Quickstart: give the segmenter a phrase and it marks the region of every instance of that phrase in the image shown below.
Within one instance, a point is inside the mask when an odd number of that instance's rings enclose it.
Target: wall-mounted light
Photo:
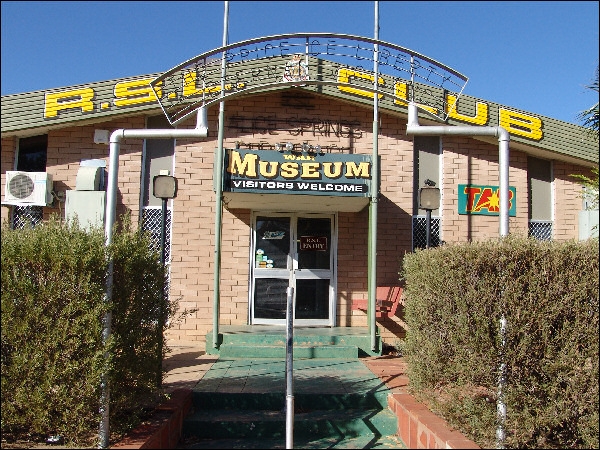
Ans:
[[[177,189],[177,178],[165,174],[161,174],[153,177],[153,195],[164,200],[168,199],[172,199],[176,197]]]
[[[286,150],[291,151],[295,150],[294,149],[294,144],[290,142],[287,142],[286,145]]]
[[[322,147],[321,146],[317,144],[314,148],[316,152],[320,155],[324,155],[325,153],[322,149]]]
[[[279,151],[279,152],[283,153],[284,151],[283,145],[280,143],[276,143],[275,146],[275,150]]]

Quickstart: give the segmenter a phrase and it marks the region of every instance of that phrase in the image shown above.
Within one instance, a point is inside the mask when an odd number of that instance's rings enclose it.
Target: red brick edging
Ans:
[[[174,390],[171,394],[171,398],[157,407],[151,419],[131,432],[124,439],[110,447],[117,449],[171,449],[176,448],[180,439],[183,421],[188,414],[192,406],[192,389],[181,388]]]
[[[418,402],[412,395],[404,393],[391,393],[388,398],[388,404],[390,408],[398,418],[398,429],[397,433],[406,446],[411,449],[479,449],[480,447],[461,433],[450,428],[446,421],[433,414],[426,406]]]

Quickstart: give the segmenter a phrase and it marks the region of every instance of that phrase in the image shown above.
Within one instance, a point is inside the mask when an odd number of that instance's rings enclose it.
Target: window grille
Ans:
[[[427,230],[426,225],[427,223],[426,216],[422,215],[413,216],[412,228],[413,236],[413,250],[420,248],[426,248],[427,240]],[[436,247],[440,245],[440,229],[441,217],[431,217],[430,243],[430,247]]]
[[[13,229],[22,229],[26,227],[30,227],[32,228],[42,222],[43,218],[43,206],[36,206],[22,205],[20,206],[14,206],[13,212],[13,216],[12,225]]]
[[[534,220],[529,220],[528,235],[538,240],[552,240],[552,221]]]
[[[160,254],[160,246],[162,219],[162,208],[150,207],[145,207],[142,212],[142,230],[148,232],[151,240],[150,246],[152,250]],[[171,249],[170,237],[171,239],[171,210],[167,209],[166,213],[165,228],[165,256],[164,261],[168,266],[171,255],[170,251]],[[170,289],[170,270],[169,270],[166,278],[164,290],[164,297],[168,302]]]
[[[162,208],[147,207],[143,209],[142,216],[142,230],[149,233],[151,241],[151,249],[160,254],[160,244],[162,220]],[[165,264],[169,262],[171,257],[170,252],[171,244],[170,246],[171,230],[171,210],[167,208],[166,215],[165,253]]]

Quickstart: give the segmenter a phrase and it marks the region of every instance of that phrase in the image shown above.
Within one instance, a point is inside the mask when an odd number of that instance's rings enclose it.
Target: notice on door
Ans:
[[[300,251],[327,251],[327,236],[300,236]]]

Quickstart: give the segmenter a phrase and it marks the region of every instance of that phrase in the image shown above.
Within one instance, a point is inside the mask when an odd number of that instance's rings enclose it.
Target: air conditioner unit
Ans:
[[[46,206],[52,204],[52,195],[51,193],[53,188],[52,175],[45,172],[35,172],[7,171],[6,176],[4,204],[17,205]]]

